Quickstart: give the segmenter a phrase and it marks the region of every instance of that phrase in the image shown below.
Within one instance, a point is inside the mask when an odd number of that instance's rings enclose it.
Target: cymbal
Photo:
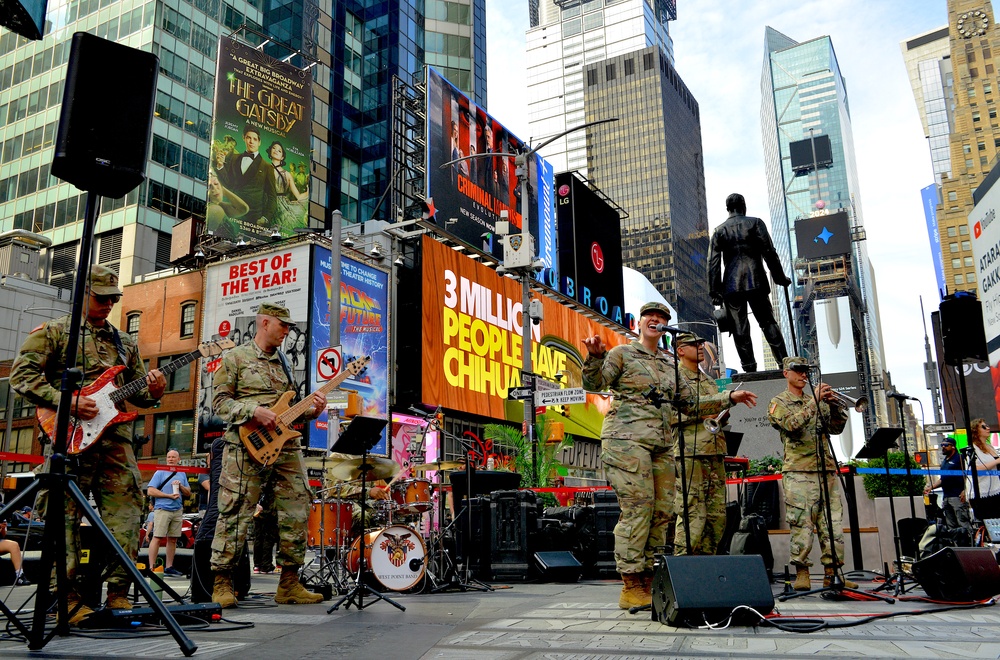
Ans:
[[[465,461],[439,461],[411,466],[411,470],[416,471],[448,470],[465,469]]]
[[[328,475],[339,480],[348,481],[361,478],[362,472],[360,468],[363,456],[351,456],[339,460],[332,466],[327,468]],[[401,468],[397,463],[387,458],[375,456],[367,456],[367,462],[368,467],[366,480],[388,479],[398,473]]]

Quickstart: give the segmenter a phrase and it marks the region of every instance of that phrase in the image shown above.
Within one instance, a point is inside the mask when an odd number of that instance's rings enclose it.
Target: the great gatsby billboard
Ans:
[[[228,37],[221,37],[216,80],[213,141],[209,172],[206,215],[207,229],[228,240],[271,240],[277,230],[285,238],[307,224],[311,126],[311,74]]]
[[[525,150],[525,144],[433,69],[427,68],[427,163],[428,196],[433,198],[437,223],[465,242],[499,258],[502,254],[502,246],[494,232],[502,211],[507,211],[512,233],[520,231],[522,214],[522,193],[515,171],[513,155]],[[532,158],[527,189],[528,227],[535,240],[536,250],[547,268],[557,269],[555,220],[552,199],[553,171],[551,166],[536,154]],[[483,157],[460,162],[441,169],[444,163],[467,156],[496,152],[494,157]]]

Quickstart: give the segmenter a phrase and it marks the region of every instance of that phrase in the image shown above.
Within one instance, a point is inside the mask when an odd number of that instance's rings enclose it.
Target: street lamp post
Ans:
[[[524,400],[524,416],[525,436],[532,448],[532,470],[534,483],[539,484],[537,450],[537,439],[535,435],[536,410],[535,403],[536,380],[532,372],[531,341],[531,327],[532,319],[529,310],[531,302],[530,280],[537,263],[533,250],[527,264],[509,267],[505,263],[504,268],[508,271],[517,273],[521,280],[522,290],[522,385],[530,387],[531,397]],[[519,180],[521,195],[521,219],[520,234],[524,245],[530,245],[528,203],[528,184],[531,158],[540,150],[554,141],[571,133],[601,124],[618,121],[616,117],[589,122],[570,128],[515,156],[515,173]],[[496,153],[486,152],[463,157],[443,163],[439,168],[442,169],[459,162],[481,158],[498,157]]]

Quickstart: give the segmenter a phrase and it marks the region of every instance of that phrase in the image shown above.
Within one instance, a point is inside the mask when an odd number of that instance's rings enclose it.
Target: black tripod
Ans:
[[[49,459],[49,472],[39,474],[31,485],[0,510],[0,520],[33,498],[41,490],[48,490],[45,526],[42,543],[42,575],[49,573],[54,564],[57,589],[57,625],[46,635],[46,615],[52,599],[48,578],[38,580],[32,623],[30,631],[4,605],[3,614],[29,639],[29,650],[41,650],[55,635],[68,636],[69,627],[66,595],[72,588],[67,575],[65,510],[67,496],[99,534],[177,642],[185,656],[191,656],[197,649],[143,577],[133,562],[89,504],[72,475],[66,474],[67,437],[71,427],[70,423],[73,394],[82,385],[83,373],[77,366],[81,332],[96,223],[101,199],[100,195],[91,190],[88,194],[77,270],[64,369],[62,374],[53,452]]]
[[[366,519],[367,506],[367,473],[374,467],[367,463],[369,450],[376,445],[381,438],[382,429],[386,426],[388,420],[369,417],[355,417],[346,430],[333,445],[332,450],[342,453],[362,456],[362,461],[358,468],[361,475],[361,496],[360,501],[362,522]],[[362,528],[359,546],[358,572],[354,588],[327,610],[328,615],[336,610],[346,602],[345,609],[348,609],[353,602],[359,611],[381,599],[400,610],[405,612],[405,607],[372,588],[366,581],[367,562],[365,549],[366,536]],[[366,593],[375,599],[366,605],[363,598]]]
[[[833,573],[829,585],[806,591],[782,594],[778,599],[782,602],[803,596],[819,593],[830,593],[838,595],[848,593],[864,598],[877,598],[892,604],[895,599],[847,587],[843,577],[842,565],[837,552],[831,506],[831,495],[828,480],[827,459],[831,458],[836,466],[836,458],[829,444],[829,430],[821,411],[820,387],[812,387],[811,380],[809,384],[812,390],[816,406],[814,421],[816,440],[816,453],[820,479],[823,511],[826,519],[827,532]],[[823,379],[819,378],[820,386]]]

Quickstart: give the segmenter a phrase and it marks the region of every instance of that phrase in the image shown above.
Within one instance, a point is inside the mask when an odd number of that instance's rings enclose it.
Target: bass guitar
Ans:
[[[303,435],[290,427],[296,420],[312,408],[312,396],[317,393],[326,394],[336,388],[348,378],[360,374],[371,360],[371,356],[362,356],[347,364],[337,376],[328,381],[317,390],[290,408],[289,403],[295,394],[292,390],[282,394],[276,403],[270,408],[278,417],[275,428],[270,430],[252,419],[238,427],[240,438],[246,450],[256,462],[266,466],[276,460],[283,446],[288,442]]]
[[[93,419],[83,420],[71,415],[67,441],[67,454],[78,454],[92,446],[109,425],[133,421],[137,416],[138,412],[121,412],[116,405],[144,389],[147,385],[144,377],[133,381],[121,387],[116,387],[114,381],[118,374],[126,368],[122,364],[105,370],[93,383],[82,388],[79,393],[94,400],[99,408],[98,414]],[[205,343],[196,350],[184,355],[165,365],[159,366],[158,370],[166,376],[200,357],[214,357],[236,345],[231,339],[223,339]],[[37,407],[36,418],[41,428],[49,438],[55,438],[57,411],[49,408]]]

